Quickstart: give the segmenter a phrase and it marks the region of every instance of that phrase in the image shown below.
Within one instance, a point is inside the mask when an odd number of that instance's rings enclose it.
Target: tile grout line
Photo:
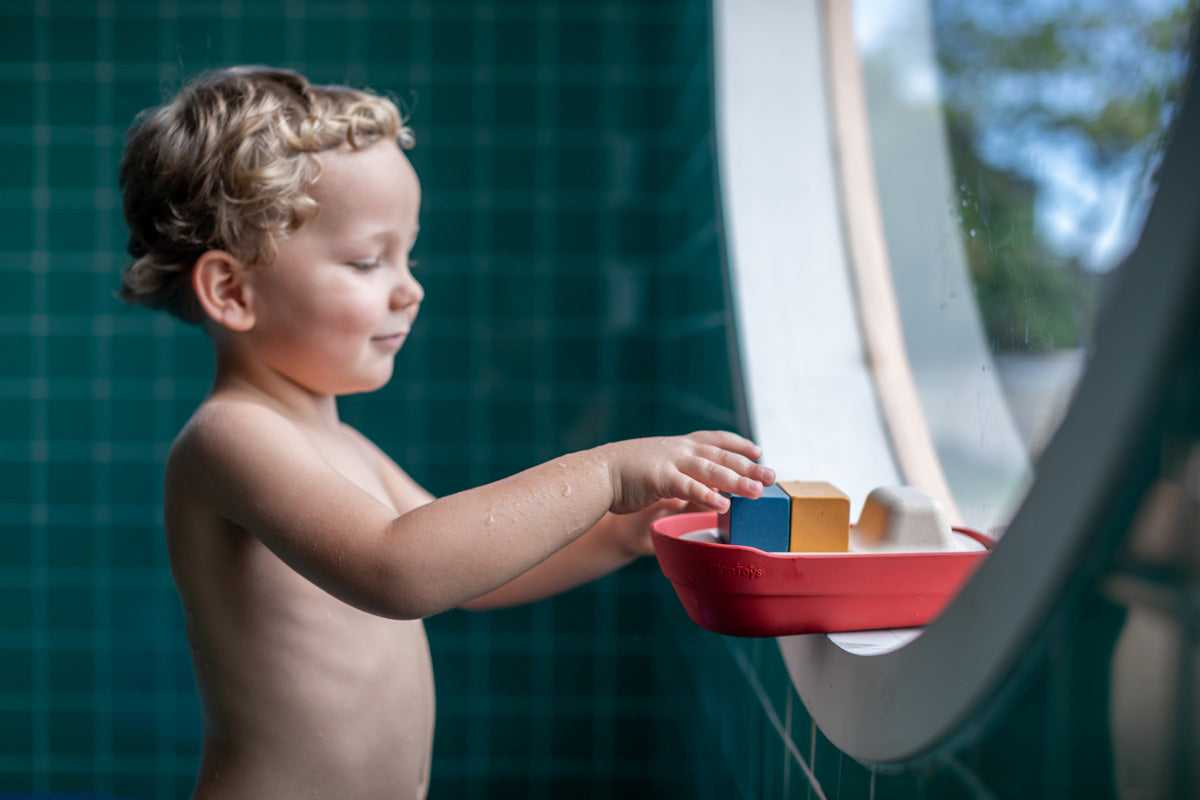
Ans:
[[[92,723],[95,744],[93,789],[102,794],[113,794],[116,769],[113,712],[117,705],[114,701],[113,588],[115,584],[111,559],[113,536],[111,502],[112,402],[111,382],[94,380],[90,392],[96,430],[91,461],[94,510],[92,523],[96,571],[92,594],[96,614],[92,645],[96,655],[93,661],[93,690],[96,695],[96,713]],[[113,109],[114,34],[115,0],[105,0],[98,4],[96,34],[98,63],[96,77],[96,116],[97,120],[95,177],[98,188],[104,186],[108,175],[116,173],[111,154]],[[114,250],[113,236],[107,223],[109,208],[100,196],[101,190],[97,189],[97,200],[93,218],[96,253],[108,254]],[[100,375],[111,376],[111,325],[105,322],[94,328],[95,369]],[[99,257],[94,264],[95,272],[106,278],[111,272],[108,258]],[[106,320],[108,311],[106,307],[95,319]],[[105,302],[117,302],[109,296]]]
[[[730,644],[728,648],[733,654],[735,661],[760,702],[770,721],[784,742],[786,747],[803,771],[820,800],[827,799],[812,769],[800,753],[789,732],[785,730],[764,688],[742,650]]]
[[[978,800],[998,800],[997,796],[989,790],[985,783],[972,771],[968,768],[957,758],[953,756],[947,756],[940,760],[962,781],[965,787],[972,791]]]
[[[48,578],[49,574],[47,541],[49,508],[47,501],[48,421],[47,397],[48,371],[47,338],[49,332],[47,286],[50,256],[48,228],[51,202],[49,158],[50,144],[45,134],[50,118],[50,20],[52,10],[47,0],[39,0],[35,6],[34,33],[33,162],[32,222],[33,250],[31,268],[30,360],[32,369],[29,470],[29,526],[31,566],[30,599],[33,734],[30,746],[33,791],[42,792],[50,790],[50,766],[53,760],[50,714],[51,703]]]

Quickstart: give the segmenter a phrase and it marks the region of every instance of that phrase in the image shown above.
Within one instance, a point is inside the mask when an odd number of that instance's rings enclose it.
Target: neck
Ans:
[[[315,392],[297,383],[285,375],[260,364],[248,363],[238,358],[232,353],[218,348],[215,379],[209,395],[209,399],[246,400],[270,406],[298,424],[317,429],[332,429],[340,425],[336,395]]]

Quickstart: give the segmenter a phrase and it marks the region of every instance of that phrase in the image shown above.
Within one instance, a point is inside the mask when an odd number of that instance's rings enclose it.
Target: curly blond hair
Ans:
[[[191,272],[196,260],[207,250],[221,249],[252,266],[272,263],[278,238],[300,226],[317,211],[316,201],[308,194],[320,171],[314,154],[344,146],[360,149],[384,138],[394,138],[403,148],[413,147],[413,135],[392,100],[344,86],[315,86],[293,71],[264,67],[235,67],[205,74],[181,90],[170,103],[141,113],[130,129],[119,173],[129,234],[128,251],[135,260],[124,270],[119,297],[128,303],[166,310],[187,323],[199,324],[205,317],[192,289]]]

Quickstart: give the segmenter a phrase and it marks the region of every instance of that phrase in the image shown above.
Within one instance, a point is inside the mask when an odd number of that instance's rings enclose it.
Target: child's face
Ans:
[[[385,139],[361,151],[339,150],[320,154],[321,174],[311,193],[319,205],[319,213],[279,242],[276,263],[251,273],[256,320],[251,332],[257,357],[268,366],[314,392],[335,395],[374,390],[384,386],[392,375],[394,357],[409,333],[424,294],[411,274],[409,256],[417,235],[420,192],[416,174],[396,143]]]

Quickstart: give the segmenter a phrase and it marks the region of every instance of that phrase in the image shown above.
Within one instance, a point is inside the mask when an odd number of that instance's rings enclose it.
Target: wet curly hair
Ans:
[[[252,267],[273,262],[279,237],[298,228],[317,211],[317,203],[308,193],[320,173],[315,154],[345,146],[360,150],[384,138],[394,139],[405,149],[413,147],[413,135],[393,101],[372,93],[341,86],[315,86],[294,71],[265,67],[234,67],[205,74],[183,88],[169,103],[141,113],[129,131],[119,174],[132,261],[124,271],[118,296],[128,304],[163,309],[190,324],[201,324],[205,315],[192,289],[191,274],[196,260],[207,251],[220,248]]]

